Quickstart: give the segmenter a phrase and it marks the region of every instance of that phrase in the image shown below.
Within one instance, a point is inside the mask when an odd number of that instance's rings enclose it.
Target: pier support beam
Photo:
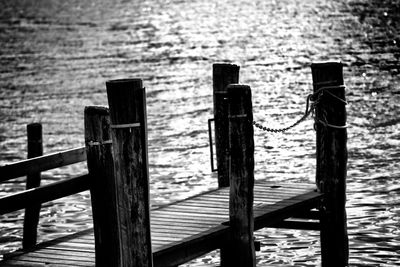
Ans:
[[[106,83],[111,122],[111,133],[113,145],[114,165],[114,170],[117,198],[119,234],[121,250],[121,266],[135,266],[148,267],[153,266],[150,229],[149,200],[149,183],[148,162],[146,109],[145,90],[140,79],[124,79],[122,80],[113,80]]]
[[[37,230],[40,214],[41,204],[35,204],[26,208],[25,212],[23,230],[23,242],[22,240],[23,249],[28,249],[36,245],[37,239]],[[27,125],[27,140],[28,138],[27,147],[28,153],[27,157],[30,158],[38,157],[43,155],[42,129],[42,125],[39,123],[32,123]],[[41,180],[41,173],[39,172],[37,173],[28,175],[26,182],[26,189],[30,189],[35,188],[40,186]]]
[[[95,244],[95,261],[97,267],[116,266],[121,266],[120,255],[120,246],[119,242],[116,197],[113,162],[110,126],[110,118],[108,108],[102,107],[91,106],[85,108],[84,116],[85,134],[85,138],[87,161],[90,179],[90,187],[94,228]]]
[[[317,143],[317,152],[316,181],[318,189],[325,194],[321,210],[321,243],[322,267],[340,267],[348,265],[348,241],[345,204],[346,200],[347,147],[346,145],[347,139],[346,121],[345,92],[343,84],[343,67],[341,63],[337,62],[312,64],[311,68],[314,88],[315,99],[318,103],[315,111]]]
[[[227,86],[230,84],[237,84],[239,81],[239,66],[232,64],[218,63],[220,64],[213,64],[213,97],[214,109],[215,131],[215,136],[216,152],[218,175],[218,185],[220,188],[229,186],[229,165],[228,132],[228,119]]]
[[[230,190],[229,208],[230,222],[230,240],[225,248],[224,257],[221,257],[221,266],[231,266],[246,267],[255,266],[255,251],[253,234],[254,230],[253,205],[254,193],[254,135],[252,122],[253,120],[251,94],[250,87],[245,85],[230,85],[227,87],[229,107],[228,113],[229,125],[229,142],[230,160],[229,164]]]

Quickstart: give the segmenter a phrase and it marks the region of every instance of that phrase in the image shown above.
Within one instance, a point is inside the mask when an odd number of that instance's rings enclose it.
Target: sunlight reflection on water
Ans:
[[[298,1],[294,0],[272,1],[181,1],[177,0],[165,1],[148,0],[142,1],[17,1],[0,1],[0,38],[2,42],[0,49],[0,164],[25,158],[25,124],[32,122],[42,122],[45,136],[45,153],[83,145],[83,108],[87,105],[107,105],[104,81],[113,78],[142,77],[147,90],[149,145],[152,205],[158,205],[196,194],[216,186],[216,175],[210,173],[207,120],[212,117],[211,64],[220,61],[233,62],[241,66],[241,82],[252,86],[255,119],[272,127],[280,127],[290,124],[302,114],[306,96],[312,88],[309,65],[312,61],[343,60],[347,88],[349,129],[348,198],[347,208],[350,239],[350,262],[356,266],[389,266],[400,265],[399,211],[400,185],[399,145],[400,141],[398,112],[400,103],[399,54],[398,28],[396,10],[387,0],[384,7],[375,8],[376,1]],[[314,180],[315,148],[313,125],[310,119],[286,134],[267,134],[255,130],[256,156],[256,178],[277,181],[300,182]],[[257,259],[259,264],[314,266],[320,264],[318,232],[273,230],[265,229],[255,233],[263,245]],[[89,193],[83,193],[43,206],[39,239],[44,240],[90,227],[91,223]],[[22,219],[21,213],[12,213],[0,218],[0,254],[20,247]],[[84,166],[78,165],[45,174],[44,184],[84,172]],[[24,185],[19,180],[1,185],[0,196],[23,189]],[[219,261],[217,252],[190,263],[190,266],[216,265]],[[382,9],[388,16],[380,17]]]

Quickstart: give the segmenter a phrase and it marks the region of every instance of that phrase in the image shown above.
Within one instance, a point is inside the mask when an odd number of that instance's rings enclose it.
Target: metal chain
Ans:
[[[306,108],[304,113],[303,116],[292,124],[286,127],[282,128],[271,128],[263,126],[262,124],[256,121],[253,121],[253,125],[258,128],[264,131],[276,133],[282,133],[287,131],[293,128],[302,122],[312,113],[313,113],[316,105],[319,100],[319,96],[315,101],[312,100],[313,94],[311,94],[307,96]],[[310,106],[310,101],[314,101],[313,102]]]
[[[314,114],[315,109],[324,93],[324,92],[331,96],[335,99],[339,101],[343,104],[347,105],[346,101],[334,95],[325,89],[330,89],[339,87],[342,88],[345,86],[341,85],[338,86],[328,86],[322,87],[314,93],[307,96],[306,107],[305,111],[301,118],[300,118],[292,124],[286,127],[282,128],[271,128],[263,126],[262,124],[256,121],[253,121],[253,125],[258,128],[264,131],[276,133],[282,133],[287,131],[293,128],[305,120],[311,113],[314,118],[315,123],[320,123],[326,127],[329,127],[339,129],[343,129],[347,128],[347,125],[340,126],[336,125],[329,124],[326,119],[326,115],[323,115],[323,120],[315,117]],[[312,102],[311,104],[310,106],[310,102]],[[315,129],[315,124],[314,127]]]

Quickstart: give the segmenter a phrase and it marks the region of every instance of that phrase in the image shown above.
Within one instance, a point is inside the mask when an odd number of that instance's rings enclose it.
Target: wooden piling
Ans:
[[[36,245],[37,239],[37,228],[40,214],[41,204],[36,204],[30,206],[25,209],[24,223],[23,228],[23,239],[22,244],[24,249],[28,249]],[[27,125],[27,140],[28,138],[27,146],[28,158],[32,158],[44,155],[43,154],[42,129],[42,125],[39,123],[32,123]],[[40,186],[41,180],[41,173],[39,172],[33,174],[27,175],[26,185],[26,189],[36,188],[36,187]]]
[[[230,238],[228,247],[229,253],[225,252],[225,259],[221,259],[223,266],[242,266],[244,267],[255,266],[255,251],[253,234],[254,230],[253,208],[254,190],[254,135],[252,122],[253,120],[251,94],[251,90],[249,86],[243,85],[230,85],[227,87],[228,93],[229,109],[228,113],[229,123],[229,141],[230,161],[229,166],[230,188],[229,213],[230,215]]]
[[[319,190],[325,194],[321,210],[321,243],[322,267],[344,266],[348,266],[348,242],[345,205],[346,199],[347,148],[346,145],[347,140],[346,121],[345,92],[343,84],[343,65],[338,62],[328,62],[326,63],[316,63],[311,66],[315,94],[314,98],[318,102],[315,113],[316,123],[316,132],[317,138],[316,142],[317,150],[316,182]]]
[[[214,108],[215,130],[215,136],[216,152],[218,175],[218,187],[225,187],[229,186],[229,175],[228,177],[229,167],[228,130],[228,120],[227,116],[228,112],[227,95],[227,86],[230,84],[237,84],[239,81],[239,66],[232,64],[213,64],[213,92]]]
[[[114,168],[117,196],[119,235],[121,246],[121,266],[139,266],[143,267],[152,266],[152,255],[150,229],[149,202],[149,185],[147,141],[146,103],[145,96],[145,90],[140,79],[124,79],[122,80],[114,80],[106,82],[107,91],[111,122],[114,162]]]
[[[87,159],[90,181],[90,188],[94,229],[95,243],[95,258],[96,266],[100,267],[113,266],[121,266],[120,257],[119,253],[120,249],[118,229],[116,194],[115,187],[114,172],[110,125],[110,118],[108,108],[95,106],[85,107],[84,117],[85,133],[85,139]]]

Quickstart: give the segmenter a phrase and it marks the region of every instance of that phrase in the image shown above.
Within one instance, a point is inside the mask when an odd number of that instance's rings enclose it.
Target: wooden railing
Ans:
[[[81,147],[77,148],[54,153],[49,154],[37,157],[16,162],[17,163],[8,164],[0,167],[0,183],[11,179],[33,174],[44,171],[66,166],[72,164],[81,162],[86,160],[86,154],[85,147]]]
[[[37,236],[37,227],[39,219],[41,204],[78,193],[90,189],[90,180],[88,174],[66,179],[62,181],[55,182],[51,184],[40,186],[41,172],[62,167],[81,162],[86,161],[86,147],[77,148],[49,154],[35,157],[9,164],[0,167],[0,183],[19,177],[27,176],[26,186],[26,190],[8,195],[0,198],[0,215],[23,209],[25,209],[23,239],[23,248],[28,249],[36,244]],[[40,123],[28,124],[28,157],[35,155],[42,154],[42,133]]]
[[[74,194],[84,191],[89,189],[89,182],[88,175],[84,175],[76,177],[67,179],[66,180],[39,187],[33,189],[29,189],[24,191],[0,198],[0,214],[3,214],[11,212],[30,207],[31,205],[38,204],[54,200]]]

